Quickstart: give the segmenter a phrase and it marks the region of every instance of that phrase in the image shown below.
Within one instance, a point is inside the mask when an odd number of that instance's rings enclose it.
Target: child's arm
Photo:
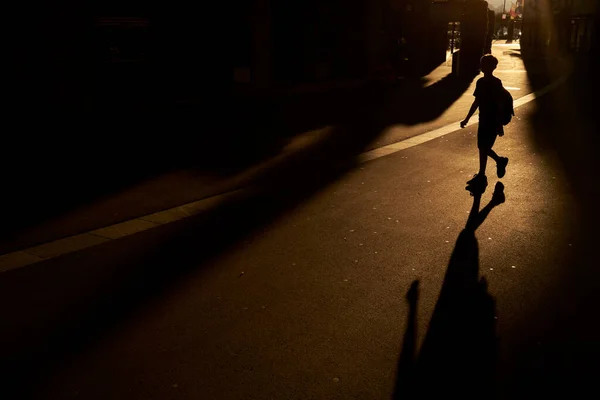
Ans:
[[[477,109],[479,105],[477,98],[476,98],[472,104],[471,108],[470,109],[466,118],[460,124],[462,129],[463,128],[464,128],[469,121],[470,119]]]

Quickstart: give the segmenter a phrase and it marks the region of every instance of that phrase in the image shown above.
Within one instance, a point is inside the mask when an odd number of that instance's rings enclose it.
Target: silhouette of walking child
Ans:
[[[508,157],[501,157],[492,150],[492,148],[496,140],[497,136],[503,136],[504,132],[499,110],[501,105],[503,89],[502,81],[493,75],[493,72],[496,68],[498,64],[498,59],[490,54],[486,54],[481,59],[481,69],[485,76],[477,81],[474,94],[475,98],[466,118],[460,124],[463,129],[465,127],[474,113],[479,107],[479,124],[477,138],[477,143],[479,151],[479,172],[470,180],[466,183],[473,189],[477,189],[484,191],[487,186],[487,178],[485,174],[488,156],[495,160],[497,167],[497,175],[500,179],[505,175],[508,162]]]

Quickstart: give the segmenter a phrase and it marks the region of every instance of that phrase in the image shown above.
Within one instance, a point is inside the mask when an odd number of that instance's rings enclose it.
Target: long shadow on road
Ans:
[[[484,277],[479,277],[479,249],[475,231],[483,222],[492,209],[504,201],[503,185],[498,181],[491,202],[479,211],[481,194],[475,194],[472,208],[465,228],[459,235],[449,262],[440,294],[423,344],[417,357],[417,329],[418,281],[413,282],[407,294],[409,305],[408,323],[398,364],[396,388],[394,394],[394,399],[433,398],[437,397],[448,398],[486,399],[494,397],[494,386],[497,345],[495,315],[495,301],[487,291],[487,282]]]
[[[2,348],[0,373],[15,377],[9,383],[23,395],[26,390],[35,391],[41,381],[73,356],[113,334],[123,322],[130,320],[140,311],[159,301],[164,294],[177,288],[189,274],[195,273],[206,266],[210,260],[255,231],[275,220],[354,167],[356,154],[380,132],[383,125],[405,118],[407,111],[371,114],[382,102],[372,103],[353,118],[354,123],[339,125],[326,140],[287,159],[275,168],[265,172],[252,188],[206,213],[65,256],[3,273],[0,277],[0,317],[5,322],[0,334],[0,342],[12,344]],[[468,87],[468,82],[455,83],[453,94],[446,97],[446,107]],[[436,114],[440,109],[430,109],[423,119]],[[439,94],[429,89],[434,97]],[[450,85],[448,78],[442,84]]]
[[[308,94],[271,98],[230,101],[216,99],[202,104],[172,107],[148,112],[107,111],[93,120],[81,125],[84,115],[75,116],[61,123],[62,113],[47,119],[40,117],[49,126],[62,126],[64,132],[80,133],[74,136],[49,135],[32,142],[25,137],[12,138],[4,144],[16,151],[0,161],[5,165],[4,171],[11,171],[3,182],[6,195],[2,199],[5,214],[0,232],[0,254],[31,246],[40,242],[24,243],[21,238],[27,238],[27,228],[91,202],[107,198],[138,183],[169,171],[187,169],[216,176],[227,177],[273,157],[294,136],[302,132],[327,125],[336,125],[334,133],[323,146],[328,148],[333,157],[347,158],[359,153],[380,134],[387,125],[401,123],[409,125],[432,120],[442,114],[469,86],[471,79],[458,79],[450,75],[430,86],[423,88],[423,80],[395,84],[381,83],[324,94]],[[76,234],[141,216],[139,209],[131,205],[106,216],[91,216]],[[22,154],[25,149],[28,153],[26,159]]]

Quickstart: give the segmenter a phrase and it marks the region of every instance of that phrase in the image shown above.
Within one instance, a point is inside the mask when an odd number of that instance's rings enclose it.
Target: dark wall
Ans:
[[[488,26],[488,9],[487,2],[483,1],[473,0],[465,10],[461,24],[461,54],[460,56],[461,70],[468,74],[478,72],[480,65],[480,58],[483,56],[486,45],[487,32]]]
[[[71,107],[83,107],[89,100],[89,87],[92,70],[90,60],[92,55],[88,40],[91,36],[91,28],[88,9],[79,2],[72,0],[60,0],[53,2],[24,4],[20,2],[11,6],[11,12],[6,15],[5,26],[10,34],[7,38],[9,70],[8,91],[9,105],[14,113],[34,106]]]
[[[248,28],[241,21],[251,0],[236,0],[232,2],[208,4],[177,0],[160,4],[136,0],[83,2],[71,0],[44,1],[33,4],[18,4],[8,20],[8,28],[11,33],[8,45],[12,70],[10,91],[14,110],[49,107],[73,110],[90,109],[107,102],[107,96],[116,101],[120,95],[139,91],[138,100],[167,91],[174,95],[200,91],[215,92],[227,87],[231,82],[231,68],[235,62],[233,54],[242,54],[243,42],[248,40]],[[133,17],[148,21],[149,26],[124,25],[108,27],[98,23],[98,18]],[[144,56],[125,62],[108,62],[108,47],[118,48],[120,52],[144,53]]]
[[[277,81],[284,83],[297,83],[357,76],[364,72],[367,21],[366,12],[369,3],[365,1],[357,1],[350,3],[340,0],[274,0],[272,4],[272,26],[274,74]]]
[[[160,9],[150,7],[154,2],[112,1],[88,3],[74,0],[58,0],[35,4],[17,3],[18,9],[7,22],[11,35],[8,41],[10,73],[7,80],[5,124],[8,128],[3,133],[3,156],[0,161],[4,200],[18,204],[28,199],[43,201],[45,195],[69,189],[90,187],[134,173],[151,170],[177,160],[188,140],[213,134],[207,127],[212,123],[204,117],[214,114],[210,104],[219,104],[218,94],[226,93],[231,80],[232,43],[242,35],[232,29],[237,24],[230,11],[232,4],[194,5],[178,0],[162,4]],[[149,23],[108,28],[99,26],[98,19],[108,17],[133,17]],[[193,110],[183,107],[176,116],[173,104],[191,95],[203,104]],[[135,56],[125,62],[112,62],[106,49],[114,44],[123,52]]]

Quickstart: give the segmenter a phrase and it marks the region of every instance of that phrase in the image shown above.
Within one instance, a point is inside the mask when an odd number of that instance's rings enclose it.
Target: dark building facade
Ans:
[[[434,0],[431,9],[431,25],[435,31],[445,30],[444,35],[447,31],[448,22],[459,22],[460,30],[460,51],[458,55],[458,61],[455,66],[459,75],[468,75],[476,73],[479,69],[479,61],[482,55],[491,50],[491,37],[494,27],[494,13],[489,10],[487,1],[477,0]],[[446,52],[447,46],[436,45],[435,49],[430,51],[439,57]],[[447,36],[440,35],[436,42],[447,44]]]
[[[526,0],[523,9],[523,34],[521,40],[522,47],[529,53],[590,53],[593,49],[594,43],[597,39],[598,0]]]
[[[251,56],[245,65],[234,65],[234,82],[249,86],[266,87],[360,79],[375,75],[391,67],[400,59],[417,65],[428,51],[428,15],[430,0],[359,0],[351,2],[339,0],[253,0],[254,7],[258,7],[260,18],[251,22],[251,32],[261,38],[254,42],[250,51]]]
[[[180,101],[229,94],[238,90],[264,91],[297,85],[365,79],[395,68],[407,73],[421,74],[444,61],[447,47],[447,22],[456,18],[437,20],[432,17],[432,9],[438,6],[430,0],[358,0],[350,2],[339,0],[241,0],[196,4],[177,0],[160,5],[139,0],[108,0],[85,6],[72,1],[48,4],[45,16],[32,33],[31,43],[15,47],[21,49],[14,59],[23,61],[18,70],[24,84],[31,81],[52,82],[55,86],[42,91],[47,98],[59,96],[65,104],[91,106],[175,100]],[[34,60],[42,60],[49,68],[36,67]]]
[[[444,8],[438,1],[424,0],[358,0],[350,2],[339,0],[235,0],[226,4],[190,5],[181,1],[171,2],[159,8],[137,0],[116,1],[112,0],[94,10],[97,53],[103,56],[98,60],[100,81],[115,82],[137,68],[142,72],[135,76],[158,87],[155,92],[184,99],[195,97],[202,93],[261,92],[300,85],[358,80],[393,73],[423,75],[446,60],[449,21],[461,21],[463,14],[471,12],[485,2],[473,0],[446,2],[461,15],[435,17],[435,10]],[[471,29],[479,36],[486,36],[477,28],[470,29],[471,17],[464,26],[468,54]],[[137,53],[135,60],[124,62],[118,58]],[[109,84],[101,84],[99,88],[105,92]]]

